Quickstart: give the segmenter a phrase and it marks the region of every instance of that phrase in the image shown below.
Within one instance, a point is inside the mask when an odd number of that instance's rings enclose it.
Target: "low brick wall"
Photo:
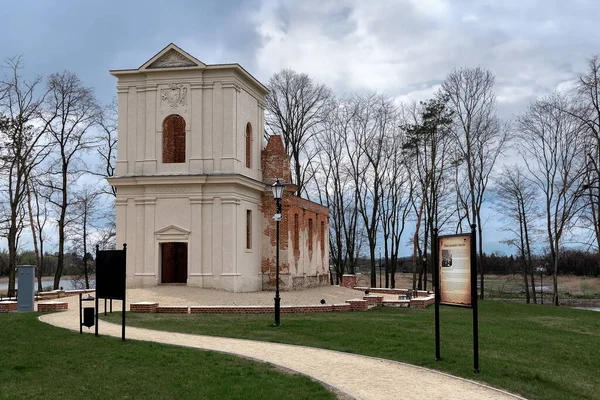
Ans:
[[[364,311],[368,310],[368,304],[366,300],[360,299],[356,298],[358,299],[354,299],[346,300],[346,303],[349,303],[351,306],[353,311]]]
[[[188,306],[157,306],[156,308],[156,312],[159,313],[169,313],[184,314],[188,314],[189,310]]]
[[[190,314],[267,314],[274,313],[274,307],[270,306],[190,306]],[[335,305],[309,305],[287,306],[281,306],[281,313],[310,313],[321,312],[344,311],[351,311],[352,309],[351,304],[337,304]]]
[[[348,274],[344,274],[342,277],[341,287],[354,288],[356,285],[357,279],[355,275]]]
[[[55,311],[68,310],[68,303],[55,301],[55,302],[38,303],[38,312],[51,312]]]
[[[435,297],[434,295],[430,295],[427,297],[414,298],[410,300],[410,306],[414,308],[425,308],[429,305],[435,303]]]
[[[305,313],[326,312],[331,312],[333,307],[332,305],[303,305],[305,306],[299,305],[301,306],[281,306],[281,313]]]
[[[364,286],[356,286],[352,288],[363,292],[368,290],[370,294],[386,294],[401,295],[405,295],[412,290],[407,289],[395,288],[394,289],[388,288],[372,288]],[[419,290],[417,292],[417,297],[426,297],[434,292],[429,291]]]
[[[190,306],[190,314],[266,314],[274,312],[274,307],[266,306]]]
[[[17,301],[4,301],[0,302],[0,313],[6,313],[10,312],[17,311],[18,304]]]
[[[381,306],[383,301],[383,296],[372,295],[368,295],[363,297],[363,300],[367,301],[368,305],[371,306]]]
[[[353,311],[352,305],[348,303],[343,303],[345,304],[334,304],[332,307],[332,311],[335,312],[342,312]]]
[[[388,306],[403,307],[413,306],[412,301],[418,300],[416,307],[423,308],[432,303],[429,298],[425,298],[409,300],[384,300],[383,296],[373,295],[368,295],[362,299],[358,298],[348,300],[343,304],[334,304],[281,306],[281,313],[300,313],[333,312],[366,311],[371,307],[384,305]],[[130,312],[151,313],[204,314],[269,314],[274,313],[274,306],[193,306],[189,307],[185,306],[160,306],[158,302],[139,302],[130,304]]]
[[[130,312],[145,313],[155,313],[157,312],[157,308],[159,304],[158,302],[139,302],[135,303],[131,303],[130,306]]]

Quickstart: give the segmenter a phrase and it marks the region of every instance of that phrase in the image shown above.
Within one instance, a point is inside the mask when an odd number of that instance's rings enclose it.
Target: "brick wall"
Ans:
[[[276,135],[271,137],[261,156],[263,179],[267,185],[271,185],[279,178],[286,186],[285,192],[282,199],[282,219],[280,223],[280,289],[285,290],[329,284],[329,241],[328,208],[302,198],[295,196],[296,186],[291,184],[290,165],[289,158],[285,151],[281,136]],[[264,193],[262,197],[263,229],[261,271],[263,275],[263,290],[272,290],[275,286],[276,264],[276,224],[272,217],[276,212],[276,203],[270,191]]]
[[[143,303],[133,303],[130,307],[130,311],[135,312],[146,312],[169,313],[185,314],[189,313],[194,314],[270,314],[274,313],[274,306],[193,306],[189,307],[185,306],[159,306],[158,303],[145,302]],[[358,299],[361,303],[353,307],[351,303],[327,305],[307,305],[281,306],[281,313],[304,313],[327,312],[334,312],[351,311],[354,309],[362,309],[364,302],[364,310],[368,304],[362,300]]]
[[[357,279],[355,275],[346,274],[342,276],[342,280],[341,285],[342,287],[351,288],[351,289],[355,287],[356,285]]]
[[[188,306],[157,306],[156,311],[158,313],[169,313],[184,314],[188,314],[189,310]]]
[[[64,302],[48,302],[46,303],[38,303],[37,307],[37,311],[40,312],[51,312],[56,311],[67,310],[68,308],[68,303]]]
[[[18,303],[15,301],[4,301],[0,302],[0,313],[6,313],[10,312],[17,311]]]
[[[137,303],[134,303],[130,304],[130,312],[147,313],[155,313],[157,312],[157,308],[159,304],[158,302],[141,302]]]

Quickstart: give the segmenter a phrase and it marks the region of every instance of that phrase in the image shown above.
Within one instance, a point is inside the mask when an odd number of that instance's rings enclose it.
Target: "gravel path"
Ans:
[[[327,350],[290,345],[158,331],[132,327],[126,327],[126,338],[228,353],[271,363],[312,377],[329,385],[350,398],[381,400],[386,399],[474,399],[520,399],[520,397],[470,381],[427,369],[387,360]],[[128,289],[127,294],[130,301],[158,301],[163,305],[232,305],[236,304],[257,305],[272,305],[273,292],[246,293],[242,294],[183,287],[162,286],[150,289]],[[341,303],[346,299],[357,297],[358,292],[350,289],[333,287],[281,293],[283,305],[317,304],[324,297],[328,304]],[[69,310],[40,316],[40,321],[75,331],[79,331],[78,297],[74,296],[59,300],[69,302]],[[120,337],[122,326],[99,321],[99,334]],[[113,309],[121,310],[121,301],[113,301]]]

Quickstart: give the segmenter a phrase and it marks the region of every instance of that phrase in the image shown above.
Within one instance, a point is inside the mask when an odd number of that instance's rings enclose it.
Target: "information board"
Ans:
[[[102,251],[97,251],[96,258],[96,296],[99,298],[124,300],[125,296],[126,262],[126,254],[125,250],[106,250]]]
[[[471,307],[471,263],[470,234],[462,234],[458,235],[442,236],[438,237],[439,248],[439,266],[438,264],[439,278],[440,304],[457,305]]]

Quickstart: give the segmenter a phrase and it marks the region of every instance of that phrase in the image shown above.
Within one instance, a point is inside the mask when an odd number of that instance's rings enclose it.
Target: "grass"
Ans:
[[[181,315],[128,313],[128,325],[161,330],[297,344],[391,359],[440,370],[454,375],[477,380],[534,399],[597,399],[600,391],[598,345],[600,341],[600,313],[573,309],[487,301],[480,302],[480,375],[473,375],[472,334],[472,310],[441,306],[441,361],[435,361],[433,307],[424,310],[410,309],[376,308],[366,312],[298,314],[282,314],[282,327],[272,328],[272,315]],[[110,321],[119,322],[119,314],[104,317]]]
[[[123,342],[115,338],[76,334],[42,323],[36,319],[38,314],[0,314],[0,399],[30,399],[49,398],[72,399],[225,399],[279,399],[283,398],[306,399],[332,399],[336,397],[320,384],[302,375],[284,373],[267,364],[258,363],[228,355],[144,342],[130,341]]]

